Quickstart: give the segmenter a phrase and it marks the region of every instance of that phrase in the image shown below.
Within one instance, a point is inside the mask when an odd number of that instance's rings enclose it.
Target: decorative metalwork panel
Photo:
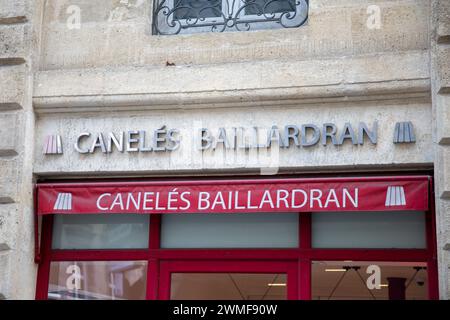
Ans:
[[[245,31],[257,29],[290,28],[298,27],[302,25],[306,22],[308,15],[309,0],[154,0],[153,15],[153,33],[168,35],[183,33],[210,32],[239,31]]]

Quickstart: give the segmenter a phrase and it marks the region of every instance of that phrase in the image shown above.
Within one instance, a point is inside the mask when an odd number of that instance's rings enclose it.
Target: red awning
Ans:
[[[241,213],[264,212],[313,212],[336,211],[404,211],[408,210],[427,211],[429,206],[428,195],[430,176],[402,176],[394,177],[324,178],[260,180],[236,180],[133,182],[79,183],[52,183],[38,184],[38,215],[57,214],[98,214],[121,213],[162,214],[177,213]]]

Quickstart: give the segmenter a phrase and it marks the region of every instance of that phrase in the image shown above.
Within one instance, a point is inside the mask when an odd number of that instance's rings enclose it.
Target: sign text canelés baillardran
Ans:
[[[222,127],[214,130],[206,128],[199,129],[197,136],[197,148],[202,151],[209,150],[215,150],[219,148],[232,149],[245,149],[277,147],[281,148],[300,147],[310,147],[320,144],[324,145],[331,144],[337,146],[342,145],[346,140],[355,145],[362,145],[366,142],[377,145],[378,135],[378,124],[375,120],[370,128],[365,122],[360,122],[357,127],[353,127],[350,123],[346,123],[339,131],[334,123],[326,123],[319,127],[313,124],[279,126],[275,125],[269,128],[251,127],[232,127],[228,128]],[[164,126],[151,132],[144,130],[139,130],[99,133],[83,132],[77,136],[74,145],[76,151],[83,154],[94,153],[97,149],[104,153],[111,153],[115,150],[119,152],[153,152],[174,151],[180,147],[181,139],[181,130],[173,128],[168,129]]]

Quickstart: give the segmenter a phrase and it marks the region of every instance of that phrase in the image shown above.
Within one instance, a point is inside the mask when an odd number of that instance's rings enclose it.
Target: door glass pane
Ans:
[[[265,274],[243,273],[171,273],[171,299],[174,300],[284,300],[287,298],[286,283],[287,279],[286,274]]]
[[[51,262],[48,298],[51,300],[94,300],[98,299],[105,300],[120,300],[127,299],[140,300],[145,299],[146,293],[147,261],[86,261],[82,262]]]
[[[294,213],[251,213],[247,214],[172,214],[162,215],[161,238],[161,248],[287,248],[298,247],[298,237],[299,233],[298,220],[298,214]]]
[[[425,213],[412,211],[395,212],[338,212],[312,213],[312,246],[315,248],[426,248],[426,236]]]
[[[52,249],[108,249],[147,248],[149,239],[149,215],[127,214],[99,215],[95,214],[90,215],[55,215],[54,220]]]
[[[314,261],[312,267],[312,299],[318,300],[397,300],[403,295],[406,300],[422,300],[428,298],[428,283],[427,272],[425,263],[404,262],[362,262],[350,261],[344,262],[340,261]],[[378,274],[380,282],[377,282]]]

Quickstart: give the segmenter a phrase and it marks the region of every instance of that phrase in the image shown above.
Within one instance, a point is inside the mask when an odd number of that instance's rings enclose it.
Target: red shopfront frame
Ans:
[[[428,282],[428,299],[439,299],[438,286],[435,217],[433,191],[431,177],[420,176],[419,180],[428,179],[428,209],[426,213],[426,227],[427,249],[317,249],[311,247],[311,216],[314,212],[299,212],[299,247],[290,249],[160,249],[161,214],[150,214],[149,249],[103,250],[53,250],[52,244],[53,214],[42,215],[41,246],[39,254],[39,263],[36,288],[36,299],[42,300],[48,298],[50,263],[54,261],[111,261],[144,260],[148,261],[146,298],[150,300],[162,299],[168,299],[170,295],[170,282],[167,277],[173,270],[184,272],[194,271],[201,272],[216,272],[224,269],[220,265],[224,266],[231,265],[234,271],[262,272],[275,271],[286,268],[292,276],[293,269],[297,271],[294,277],[287,281],[292,284],[295,280],[295,285],[288,286],[288,299],[311,300],[311,269],[313,261],[337,261],[342,260],[367,261],[404,262],[422,262],[427,263]],[[367,180],[396,182],[406,177],[374,177]],[[329,178],[322,181],[342,182],[360,180],[360,178]],[[36,201],[36,212],[40,201]],[[70,184],[64,183],[65,188]],[[284,180],[275,179],[279,182]],[[238,179],[233,182],[238,183]]]

